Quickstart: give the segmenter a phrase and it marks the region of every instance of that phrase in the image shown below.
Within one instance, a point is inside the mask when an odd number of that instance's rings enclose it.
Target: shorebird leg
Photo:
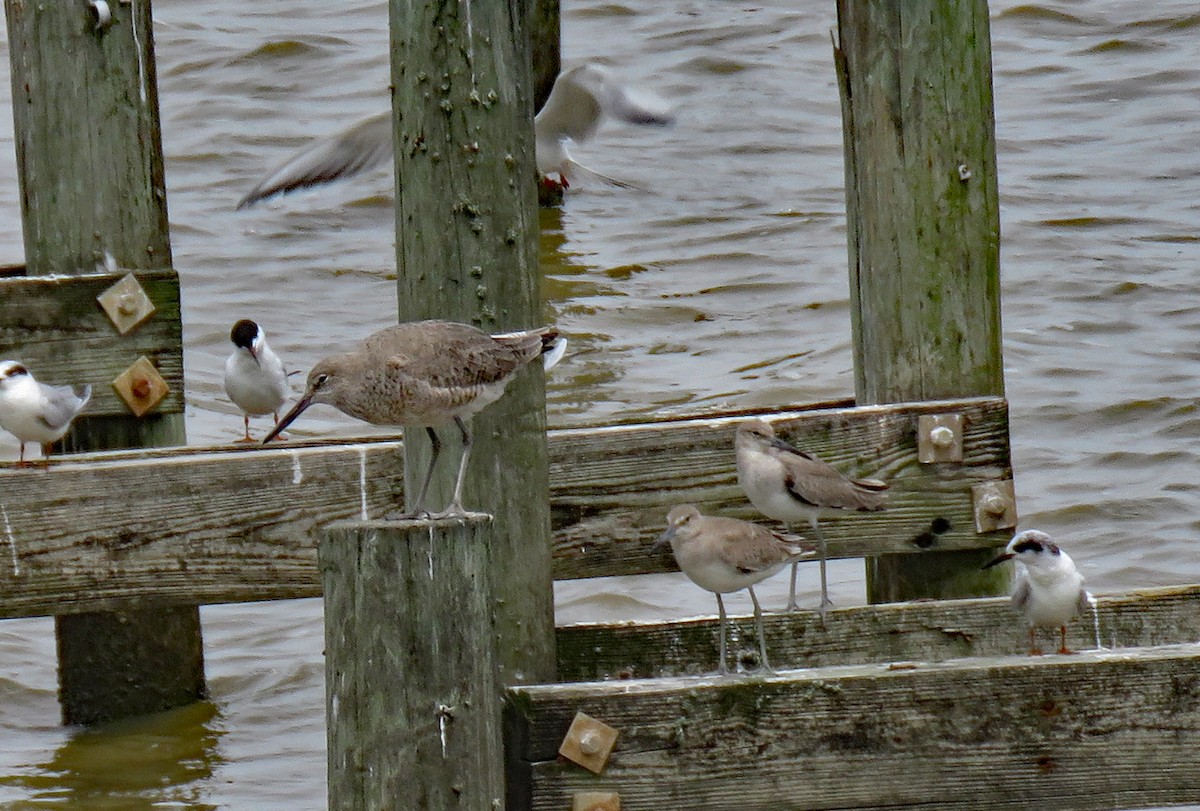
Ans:
[[[722,598],[720,593],[716,593],[716,597],[719,611],[719,625],[720,629],[719,640],[719,666],[718,671],[720,675],[727,675],[728,671],[726,663],[727,653],[726,630],[726,614]]]
[[[825,538],[819,526],[817,516],[814,511],[809,517],[811,527],[818,540],[820,555],[820,569],[821,601],[818,610],[823,624],[826,618],[828,610],[832,605],[832,601],[828,598],[827,579],[827,547]]]
[[[1036,629],[1034,626],[1030,626],[1029,631],[1030,655],[1041,655],[1042,651],[1038,646],[1036,638]]]
[[[748,590],[753,603],[757,631],[759,639],[760,652],[762,669],[769,673],[775,672],[769,663],[767,654],[764,628],[761,609],[758,601],[752,586],[749,586]]]
[[[24,456],[25,442],[20,440],[19,445],[19,460],[16,467],[29,467],[33,466],[32,462],[26,462]]]
[[[445,509],[431,516],[437,518],[460,516],[466,512],[461,503],[463,485],[472,442],[472,438],[469,429],[461,417],[456,416],[454,420],[461,433],[463,445],[452,500]]]
[[[1067,647],[1066,638],[1067,629],[1065,625],[1060,626],[1060,647],[1058,651],[1059,654],[1072,654],[1075,652]]]
[[[789,599],[786,608],[787,611],[797,611],[799,608],[796,598],[796,590],[798,567],[798,561],[791,564]]]
[[[436,432],[432,427],[426,426],[425,429],[431,441],[431,458],[424,478],[413,506],[402,514],[401,518],[419,518],[429,515],[423,507],[427,491],[431,481],[437,460],[441,450],[441,442]]]

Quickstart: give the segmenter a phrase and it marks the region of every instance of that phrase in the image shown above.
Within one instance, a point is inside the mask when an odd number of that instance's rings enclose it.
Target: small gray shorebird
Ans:
[[[761,611],[753,586],[780,571],[790,563],[812,555],[813,548],[797,539],[741,519],[702,515],[693,504],[674,506],[667,515],[668,526],[655,543],[655,549],[669,542],[678,566],[692,582],[716,595],[720,619],[719,673],[727,674],[726,615],[722,595],[747,588],[753,603],[762,667],[770,672]]]
[[[1019,563],[1011,599],[1014,609],[1025,617],[1029,624],[1030,655],[1038,655],[1042,652],[1037,644],[1036,633],[1038,628],[1058,629],[1060,633],[1059,654],[1073,653],[1066,645],[1066,626],[1073,618],[1089,609],[1092,599],[1090,593],[1083,587],[1084,579],[1067,553],[1058,547],[1046,533],[1036,530],[1026,530],[1013,537],[1003,552],[985,565],[986,569],[1012,559]]]
[[[586,168],[572,159],[567,149],[567,142],[582,143],[592,138],[608,117],[634,124],[664,126],[673,123],[675,117],[667,104],[656,97],[630,89],[619,83],[608,69],[596,64],[586,63],[562,71],[558,76],[549,96],[534,120],[536,161],[539,174],[561,188],[584,177],[591,177],[623,188],[629,185]],[[393,160],[392,115],[391,111],[361,120],[345,130],[315,141],[269,172],[238,203],[237,209],[245,209],[260,201],[295,190],[314,187],[357,175],[388,164]]]
[[[403,517],[446,517],[464,514],[461,502],[463,482],[471,447],[469,420],[473,415],[500,398],[513,375],[530,361],[544,355],[547,370],[561,358],[567,343],[552,327],[495,335],[490,335],[470,325],[439,320],[402,323],[374,332],[351,351],[320,360],[309,373],[305,393],[262,442],[266,444],[311,405],[321,403],[332,405],[343,413],[375,425],[424,427],[432,442],[432,457],[415,502],[403,513]],[[463,444],[452,500],[444,510],[431,514],[424,509],[424,500],[442,444],[434,428],[452,421],[458,426]]]
[[[229,398],[244,414],[244,437],[237,442],[254,442],[249,433],[249,420],[251,416],[272,415],[277,424],[279,420],[278,412],[286,403],[291,392],[285,367],[280,359],[267,343],[265,333],[257,323],[248,319],[241,319],[234,324],[230,336],[235,348],[226,361],[224,372],[224,387]]]
[[[40,442],[45,457],[49,455],[52,443],[62,438],[70,428],[72,422],[89,402],[92,390],[90,384],[79,387],[47,385],[37,381],[24,365],[14,360],[0,361],[0,427],[14,435],[20,443],[18,466],[25,466],[25,443]]]
[[[806,520],[817,539],[820,549],[821,604],[819,610],[823,618],[831,604],[828,596],[826,566],[827,555],[826,542],[818,524],[820,517],[845,511],[876,511],[884,509],[886,483],[877,480],[848,478],[814,455],[798,449],[777,437],[771,424],[760,418],[740,423],[735,434],[735,445],[738,480],[754,507],[765,516],[788,525]],[[796,610],[795,588],[797,570],[793,564],[787,610]]]

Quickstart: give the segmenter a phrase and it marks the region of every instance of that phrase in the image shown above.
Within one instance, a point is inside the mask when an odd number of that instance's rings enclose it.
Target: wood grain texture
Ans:
[[[463,522],[339,522],[326,529],[319,547],[325,599],[326,677],[329,774],[329,808],[351,811],[416,808],[432,811],[499,808],[504,794],[504,761],[496,645],[491,621],[495,611],[490,554],[490,516],[476,515]]]
[[[318,528],[335,519],[361,516],[364,497],[370,517],[396,508],[402,471],[397,442],[371,445],[219,452],[160,452],[96,454],[85,462],[63,461],[48,470],[0,468],[0,617],[71,613],[128,607],[153,602],[181,605],[316,596],[321,594],[315,556]]]
[[[771,417],[778,434],[850,475],[882,479],[890,484],[887,508],[882,512],[852,513],[821,521],[832,558],[891,552],[926,554],[949,549],[992,549],[1006,541],[1010,533],[974,534],[970,484],[1011,477],[1006,402],[998,397],[966,400],[866,407],[787,411]],[[626,426],[556,431],[551,434],[551,475],[557,579],[675,570],[669,551],[651,556],[650,546],[664,527],[666,513],[673,504],[694,502],[705,512],[764,521],[749,503],[737,482],[733,442],[736,426],[752,414]],[[964,461],[960,464],[921,465],[916,458],[916,425],[919,414],[961,412],[966,422]],[[950,528],[937,534],[930,528],[939,519]],[[808,527],[792,527],[802,535]]]
[[[822,667],[858,663],[916,661],[927,662],[969,657],[988,657],[1024,653],[1028,647],[1026,624],[1012,608],[1008,597],[892,603],[830,610],[823,624],[816,611],[782,612],[782,606],[764,606],[764,623],[771,663],[778,668]],[[588,623],[558,627],[559,677],[562,682],[694,675],[715,672],[718,654],[718,619],[714,616],[661,622]],[[1081,616],[1069,625],[1068,644],[1074,650],[1141,647],[1194,642],[1200,625],[1200,584],[1098,596],[1096,614]],[[730,616],[730,646],[746,669],[757,667],[757,637],[751,615]],[[1056,635],[1043,634],[1043,649],[1057,648]]]
[[[151,2],[107,4],[113,18],[99,27],[89,3],[30,3],[12,0],[5,3],[12,71],[14,127],[26,265],[30,276],[87,274],[111,266],[134,270],[170,270],[171,257],[156,80]],[[195,701],[204,694],[200,610],[193,604],[140,610],[126,604],[119,615],[63,615],[56,620],[60,671],[60,700],[65,718],[100,720],[161,710],[167,696],[174,705]],[[109,381],[92,377],[111,368],[91,366],[87,342],[72,346],[72,370],[62,369],[65,383],[95,382],[96,403],[58,446],[76,450],[99,450],[117,447],[184,444],[182,363],[177,281],[167,276],[156,283],[176,286],[165,296],[166,312],[156,315],[155,324],[118,343],[123,353],[150,337],[150,358],[173,383],[173,397],[147,418],[135,418],[112,399]],[[78,311],[70,317],[34,328],[38,344],[55,335],[72,342],[77,337],[66,330],[97,309],[95,302],[60,301]],[[130,351],[123,359],[103,358],[121,373],[141,356]],[[64,297],[80,293],[87,286],[63,284],[59,292]],[[79,517],[67,515],[63,522],[74,524]],[[83,680],[67,676],[85,671]]]
[[[782,672],[770,677],[682,678],[512,688],[506,703],[509,725],[522,727],[512,740],[522,748],[530,809],[566,809],[575,790],[615,790],[628,808],[685,808],[691,811],[866,808],[981,809],[1053,808],[1060,811],[1146,807],[1200,801],[1200,667],[1200,646],[1190,645],[1086,653],[1075,656],[1012,657],[957,660],[899,669],[873,663]],[[617,747],[604,774],[597,776],[554,758],[557,745],[577,709],[620,729]]]
[[[0,358],[14,358],[25,364],[40,381],[58,385],[91,383],[94,392],[85,412],[86,416],[130,416],[130,411],[111,388],[112,381],[143,355],[150,359],[172,390],[155,409],[155,414],[183,413],[184,389],[179,282],[174,270],[151,270],[135,274],[158,310],[148,321],[127,335],[121,337],[96,301],[97,296],[126,274],[90,274],[78,276],[0,277]]]
[[[171,264],[150,3],[109,3],[113,23],[100,31],[87,4],[37,3],[7,0],[6,7],[12,73],[14,128],[27,262],[31,275],[87,273],[104,266],[108,254],[124,269],[170,268]]]
[[[475,3],[393,0],[389,3],[395,144],[397,285],[400,321],[440,318],[469,323],[492,334],[542,326],[541,272],[537,260],[538,221],[534,161],[531,17],[551,10],[535,2]],[[501,652],[501,671],[513,679],[549,680],[553,678],[553,618],[544,382],[540,364],[531,364],[516,375],[503,398],[473,418],[473,455],[465,477],[463,504],[495,515],[494,542],[508,553],[496,559],[503,608],[527,634],[520,644]],[[430,444],[424,432],[410,432],[405,451],[407,465],[406,492],[415,492],[430,457]],[[439,508],[450,500],[455,469],[448,463],[435,470],[427,502]],[[447,456],[453,459],[459,448],[457,430],[443,430]]]
[[[842,104],[856,398],[862,404],[1004,394],[1000,312],[999,215],[987,1],[918,0],[898,4],[889,0],[839,0],[835,62]],[[867,562],[867,588],[870,601],[977,596],[1000,593],[1004,583],[992,572],[980,572],[984,553],[953,552],[916,559],[890,555]]]
[[[186,604],[311,596],[320,594],[315,565],[315,530],[327,521],[360,515],[365,459],[367,513],[374,518],[399,507],[403,463],[394,438],[361,442],[296,443],[284,449],[194,448],[74,456],[45,470],[0,466],[0,617],[93,611],[151,598]],[[886,550],[917,554],[948,548],[994,548],[1006,542],[1009,533],[976,536],[971,523],[970,484],[1009,476],[1006,404],[997,398],[942,403],[786,412],[777,423],[782,433],[847,470],[892,481],[891,507],[884,512],[852,514],[824,524],[832,556],[855,556]],[[550,432],[548,440],[555,478],[551,496],[555,520],[554,575],[559,578],[676,571],[672,557],[649,553],[670,505],[693,500],[710,512],[757,518],[736,483],[732,436],[741,416]],[[962,464],[923,466],[916,461],[915,428],[918,414],[954,410],[966,416],[966,458]],[[926,531],[937,516],[950,521],[949,531],[936,535]],[[536,588],[522,573],[519,588]]]

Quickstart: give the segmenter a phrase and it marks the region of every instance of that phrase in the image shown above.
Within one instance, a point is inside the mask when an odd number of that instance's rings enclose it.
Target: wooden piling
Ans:
[[[392,0],[390,7],[396,174],[396,235],[400,321],[435,317],[468,322],[494,333],[542,325],[537,254],[537,215],[527,3],[454,4]],[[473,418],[474,447],[465,487],[465,505],[494,514],[493,541],[503,552],[496,557],[502,675],[506,681],[552,681],[554,675],[552,587],[543,375],[537,363],[524,369],[501,400]],[[408,430],[405,437],[406,493],[411,495],[429,461],[429,444],[424,431]],[[438,509],[448,500],[455,472],[453,463],[444,461],[437,470],[427,504]],[[441,428],[445,441],[444,459],[454,459],[459,447],[456,429]]]
[[[999,224],[987,0],[964,3],[938,0],[896,3],[891,0],[838,0],[838,30],[835,57],[842,99],[850,271],[857,399],[860,404],[1003,394],[999,272]],[[957,597],[1000,593],[1008,586],[1005,573],[979,571],[989,552],[972,550],[913,560],[888,555],[868,561],[868,598],[874,602],[925,597]]]
[[[504,794],[504,761],[500,714],[501,703],[492,619],[495,607],[489,559],[490,516],[475,514],[464,521],[340,522],[329,526],[318,546],[325,599],[327,720],[329,769],[329,808],[350,811],[414,808],[427,810],[500,808]]]
[[[545,102],[561,69],[561,3],[557,0],[533,0],[530,18],[530,35],[532,54],[534,110],[539,110]]]
[[[29,275],[80,274],[115,266],[125,269],[169,269],[171,262],[154,59],[151,3],[108,3],[112,19],[101,24],[89,3],[30,3],[8,0],[6,6],[12,73],[15,131],[26,258]],[[196,606],[170,606],[94,615],[58,617],[61,699],[65,723],[89,723],[168,708],[197,699],[205,692],[199,614]],[[182,399],[176,409],[141,416],[98,416],[81,418],[67,444],[76,450],[184,443]],[[97,388],[108,388],[111,381],[90,378],[88,358],[81,356],[74,361],[75,376],[53,382],[91,382]]]

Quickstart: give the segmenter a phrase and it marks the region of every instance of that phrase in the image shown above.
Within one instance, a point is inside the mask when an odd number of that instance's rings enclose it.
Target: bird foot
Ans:
[[[253,443],[257,441],[253,439],[248,435],[243,438],[238,439],[234,440],[234,444],[240,444]]]
[[[383,520],[390,521],[419,520],[429,519],[433,517],[427,510],[422,509],[413,511],[394,510],[387,513],[383,516]]]
[[[793,599],[787,603],[785,610],[788,612],[794,612],[799,610],[799,606],[797,602]]]
[[[1057,653],[1065,655],[1073,655],[1077,653],[1077,652],[1069,648],[1064,645],[1058,649]]]
[[[823,625],[826,622],[828,613],[833,606],[832,601],[827,598],[823,598],[818,608],[818,614]]]
[[[458,502],[453,502],[443,510],[435,513],[429,513],[428,518],[433,519],[462,518],[468,513]]]
[[[1043,655],[1043,651],[1038,647],[1031,647],[1028,655],[1035,656],[1039,656]]]

